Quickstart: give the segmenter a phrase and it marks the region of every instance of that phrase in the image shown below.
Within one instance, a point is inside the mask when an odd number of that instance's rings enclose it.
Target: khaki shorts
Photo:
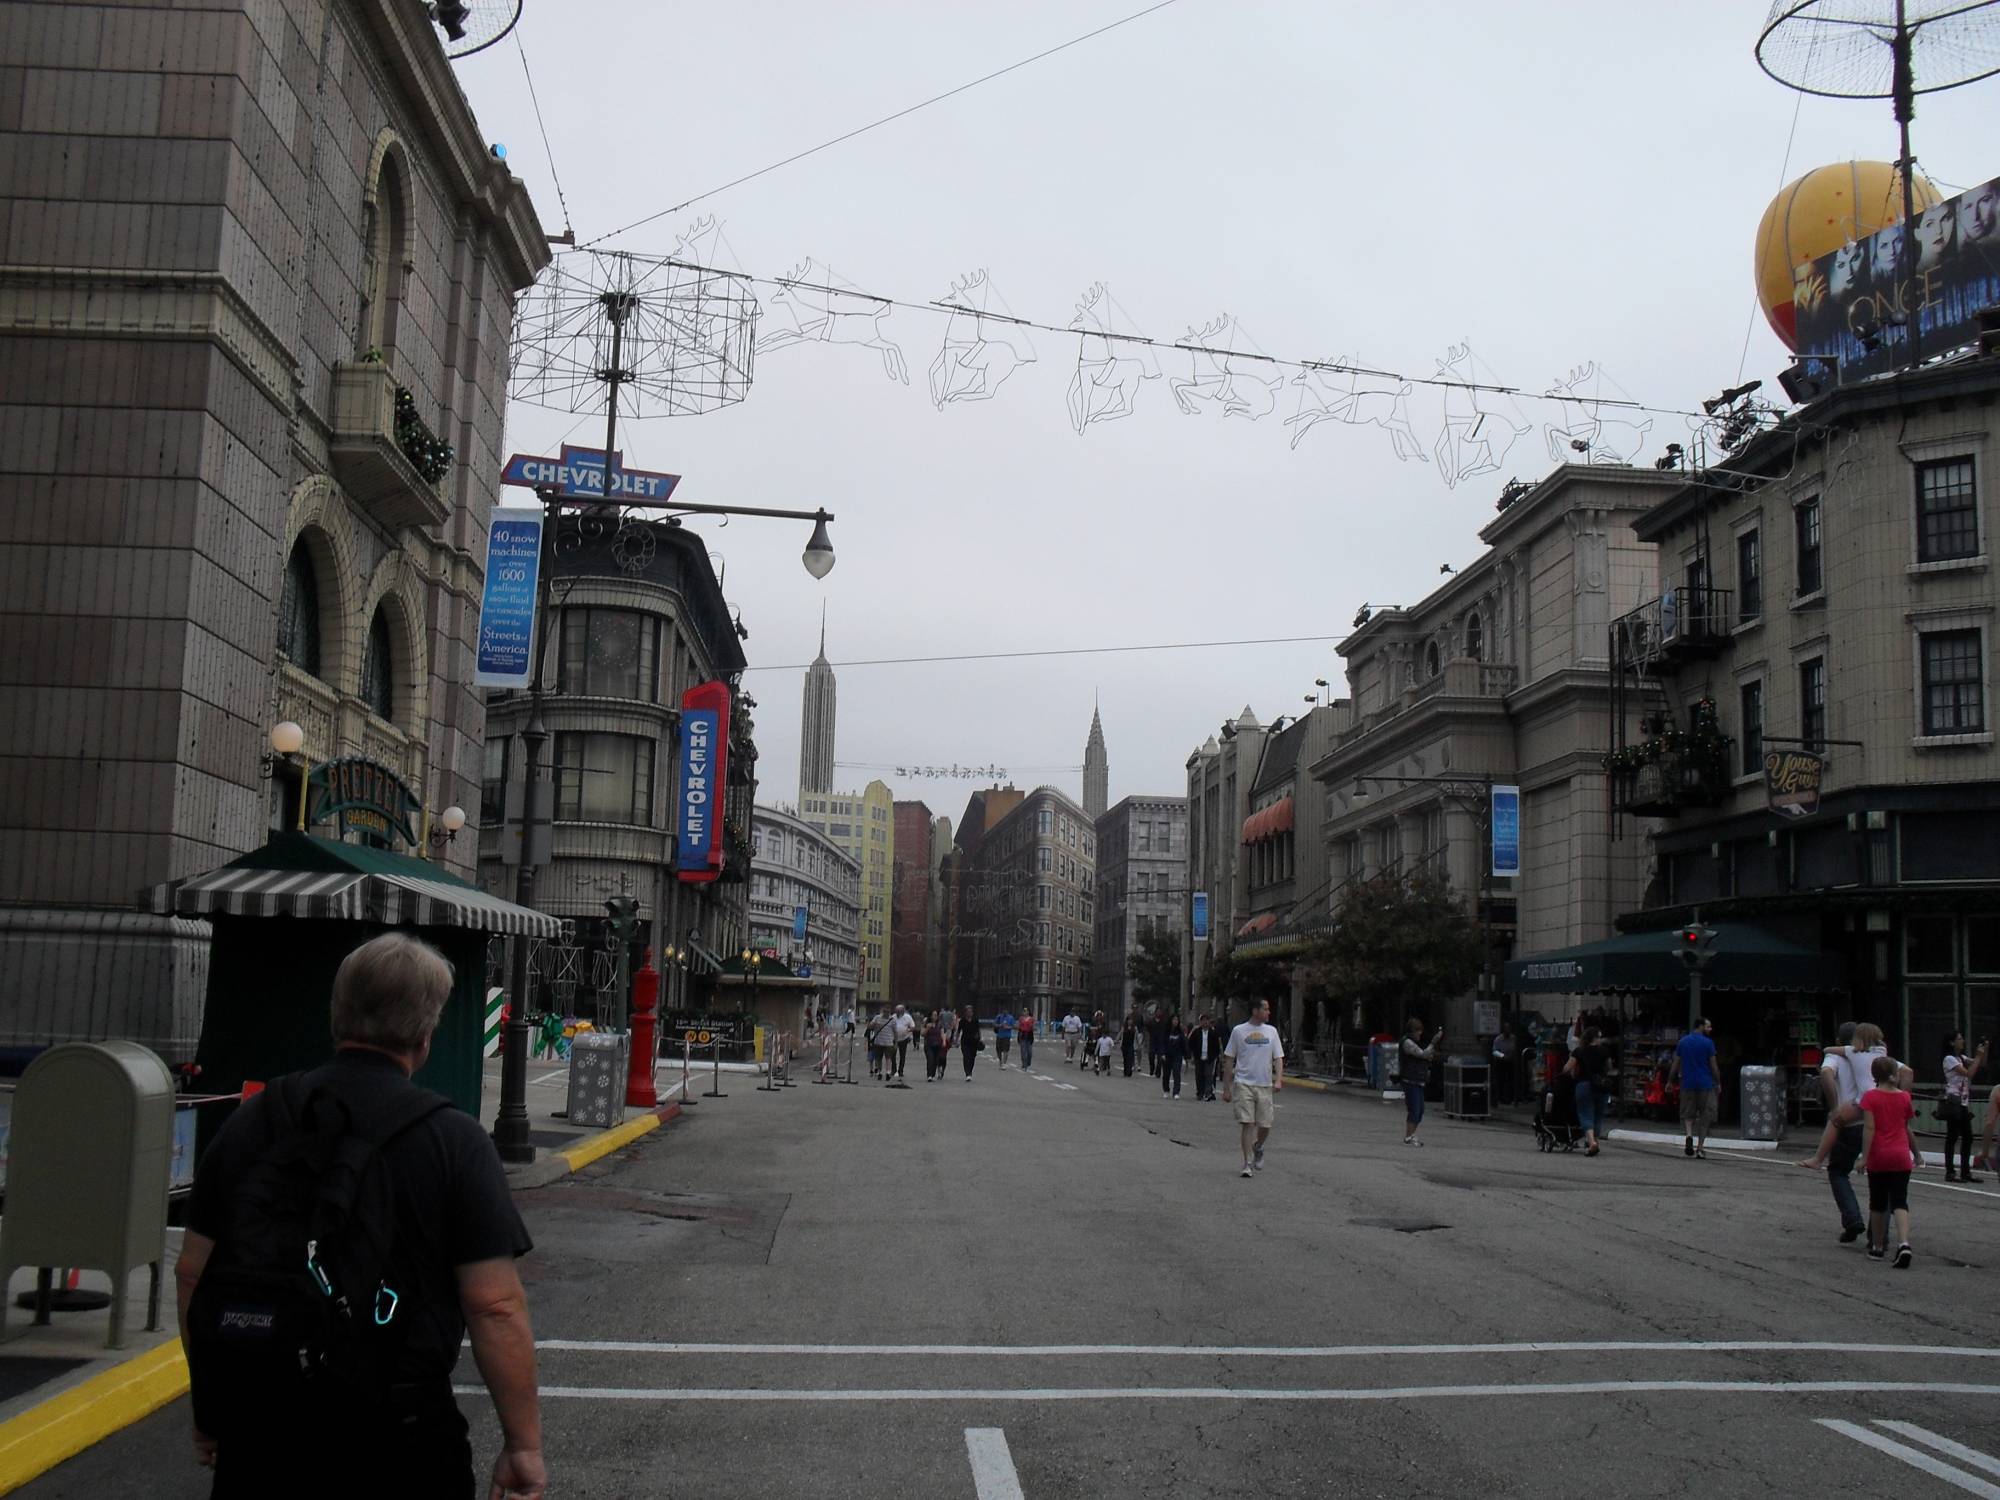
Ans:
[[[1718,1091],[1714,1088],[1701,1090],[1682,1090],[1680,1108],[1681,1119],[1692,1133],[1705,1135],[1718,1117]]]
[[[1272,1127],[1275,1119],[1273,1089],[1270,1085],[1260,1085],[1237,1082],[1233,1085],[1235,1117],[1239,1123],[1250,1124],[1267,1129]]]

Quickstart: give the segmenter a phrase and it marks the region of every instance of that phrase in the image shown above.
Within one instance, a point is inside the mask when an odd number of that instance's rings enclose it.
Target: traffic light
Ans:
[[[1717,935],[1714,929],[1697,923],[1684,926],[1677,932],[1675,947],[1681,961],[1689,970],[1698,970],[1706,967],[1714,955],[1713,946]]]
[[[609,915],[611,932],[617,937],[628,940],[636,936],[637,926],[638,900],[631,896],[615,896],[605,900],[604,905]]]

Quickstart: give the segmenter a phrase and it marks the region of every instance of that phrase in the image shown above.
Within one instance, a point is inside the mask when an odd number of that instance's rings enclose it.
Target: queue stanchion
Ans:
[[[849,1030],[846,1037],[846,1077],[840,1081],[850,1085],[856,1085],[857,1081],[854,1076],[854,1032]]]
[[[694,1097],[691,1092],[691,1050],[692,1044],[690,1034],[683,1032],[683,1076],[680,1096],[683,1104],[692,1103]]]
[[[770,1039],[765,1058],[765,1082],[757,1086],[757,1091],[768,1092],[778,1092],[778,1060],[782,1037],[780,1033],[773,1031],[768,1034]]]
[[[709,1098],[726,1098],[726,1094],[720,1088],[720,1050],[721,1040],[719,1034],[710,1032],[710,1046],[713,1063],[713,1077],[712,1088],[702,1096]]]
[[[789,1088],[797,1086],[791,1075],[792,1051],[792,1034],[788,1031],[781,1034],[784,1045],[782,1049],[783,1065],[783,1073],[780,1087]]]

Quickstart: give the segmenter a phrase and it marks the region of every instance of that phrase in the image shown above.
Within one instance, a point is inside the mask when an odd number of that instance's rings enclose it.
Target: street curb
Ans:
[[[0,1494],[9,1493],[112,1434],[148,1416],[186,1393],[190,1382],[180,1340],[172,1339],[94,1376],[0,1425]]]
[[[1317,1092],[1332,1092],[1332,1086],[1319,1080],[1300,1077],[1293,1077],[1286,1080],[1286,1086],[1300,1088]]]
[[[648,1134],[681,1115],[684,1107],[678,1101],[645,1112],[634,1118],[600,1133],[582,1138],[573,1145],[551,1153],[530,1164],[507,1170],[509,1188],[522,1189],[547,1186]]]

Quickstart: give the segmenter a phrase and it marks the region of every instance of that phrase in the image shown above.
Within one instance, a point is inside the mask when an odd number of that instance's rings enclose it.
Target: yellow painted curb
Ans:
[[[147,1416],[188,1392],[189,1372],[177,1338],[99,1374],[0,1425],[0,1494],[9,1493],[101,1440]]]
[[[1320,1081],[1301,1078],[1291,1078],[1286,1080],[1286,1088],[1299,1088],[1321,1092],[1330,1092],[1330,1086]]]
[[[649,1111],[625,1123],[579,1142],[576,1146],[553,1153],[567,1161],[571,1170],[575,1171],[624,1146],[659,1127],[662,1122],[658,1115]]]

